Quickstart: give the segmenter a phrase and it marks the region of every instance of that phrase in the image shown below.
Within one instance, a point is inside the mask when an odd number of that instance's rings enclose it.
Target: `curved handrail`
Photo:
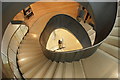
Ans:
[[[9,41],[7,50],[7,54],[8,58],[7,56],[9,66],[12,71],[14,72],[11,67],[9,56],[8,57],[9,53],[10,44],[12,40],[12,39],[17,31],[20,29],[21,25],[26,25],[26,23],[22,21],[18,28],[17,28],[11,37]],[[21,78],[23,78],[22,74],[19,69],[19,68],[18,69],[19,71],[18,75],[19,73],[21,76]],[[28,29],[27,30],[27,34],[29,30],[29,28],[30,27],[26,26]],[[16,62],[17,62],[17,52],[16,54]],[[19,67],[18,64],[19,63],[16,63],[17,66],[17,68],[18,66]],[[16,78],[18,77],[13,73]],[[19,46],[18,45],[18,47],[19,47]]]

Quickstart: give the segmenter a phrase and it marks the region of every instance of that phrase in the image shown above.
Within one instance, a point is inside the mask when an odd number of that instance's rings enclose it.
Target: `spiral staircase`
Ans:
[[[118,12],[117,16],[116,21],[112,30],[105,40],[104,40],[100,46],[95,52],[95,53],[90,56],[86,58],[83,58],[77,61],[56,61],[48,59],[44,54],[44,53],[42,50],[42,45],[40,45],[40,36],[42,33],[43,29],[39,28],[40,27],[35,25],[45,26],[44,25],[46,24],[39,24],[39,21],[44,21],[47,17],[51,15],[51,14],[49,14],[45,15],[38,20],[32,25],[35,27],[30,28],[29,31],[24,37],[19,46],[18,51],[17,58],[17,62],[19,70],[22,75],[23,78],[53,78],[51,79],[60,78],[81,78],[81,79],[84,78],[84,79],[89,78],[118,78],[119,74],[118,69],[119,59],[118,53],[120,49],[120,43],[119,45],[120,37],[119,33],[120,29],[120,16]],[[90,25],[81,21],[80,23],[88,34],[89,37],[92,44],[93,45],[94,45],[96,32],[94,30]],[[52,13],[52,16],[54,14],[58,14],[56,13]],[[120,7],[118,10],[120,11]]]
[[[95,77],[100,78],[107,78],[105,77],[115,78],[117,77],[118,65],[118,59],[119,61],[118,54],[119,46],[118,41],[120,40],[119,37],[118,30],[119,32],[119,24],[118,26],[116,25],[113,29],[109,36],[108,37],[97,50],[94,55],[91,56],[85,59],[79,60],[80,61],[66,62],[58,62],[52,61],[46,58],[43,53],[40,49],[41,49],[41,47],[39,43],[39,36],[30,32],[26,35],[19,48],[17,58],[18,56],[18,62],[19,66],[24,78],[91,78]],[[95,32],[93,31],[92,27],[90,27],[87,23],[85,24],[81,22],[83,25],[87,26],[88,29],[86,29],[90,37],[93,36],[94,36]],[[94,42],[94,37],[92,37],[92,38]],[[33,36],[36,35],[36,37]],[[105,65],[100,65],[103,64]],[[107,69],[106,71],[104,70]],[[108,72],[109,71],[111,72]]]

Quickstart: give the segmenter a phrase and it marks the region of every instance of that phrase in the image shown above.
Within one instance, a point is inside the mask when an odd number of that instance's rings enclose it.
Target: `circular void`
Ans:
[[[51,18],[45,27],[45,28],[42,33],[40,37],[40,43],[42,47],[43,52],[46,56],[48,58],[55,61],[70,61],[77,60],[77,58],[70,58],[73,57],[77,54],[81,55],[79,56],[77,56],[79,60],[81,58],[83,54],[83,50],[88,47],[92,46],[91,43],[90,39],[86,31],[82,26],[81,24],[71,17],[67,15],[63,14],[58,14],[60,15],[57,15]],[[70,43],[73,46],[71,47],[70,48]],[[56,39],[55,37],[56,35]]]
[[[64,62],[77,61],[83,58],[86,58],[90,56],[95,52],[102,42],[109,34],[112,29],[113,26],[116,13],[112,14],[112,13],[108,15],[113,15],[111,19],[108,18],[107,13],[103,23],[102,25],[97,22],[101,20],[98,19],[98,15],[94,15],[95,25],[95,27],[94,28],[97,34],[95,40],[94,45],[91,45],[91,42],[89,37],[87,33],[81,24],[71,17],[67,15],[63,14],[59,14],[55,16],[54,16],[49,20],[44,29],[40,37],[40,44],[41,44],[44,55],[49,59],[51,59],[53,61]],[[64,39],[67,39],[62,37],[66,35],[68,36],[68,34],[72,34],[71,37],[75,36],[74,37],[74,40],[68,41],[70,44],[74,45],[76,41],[77,39],[77,41],[81,47],[77,48],[73,47],[75,48],[65,50],[66,47],[70,47],[69,46],[65,46],[64,42]],[[55,37],[56,36],[52,37],[51,36],[55,35],[56,29],[57,31],[57,35],[63,34],[61,35],[63,36],[55,40],[55,42],[51,39]],[[95,10],[92,12],[97,13]],[[102,30],[103,33],[99,32]],[[117,5],[115,4],[110,4],[113,5]],[[68,42],[67,41],[65,42],[66,43]],[[107,23],[110,22],[112,23]],[[100,35],[103,34],[105,35]],[[53,45],[55,46],[50,46]],[[102,20],[104,19],[100,19]],[[65,32],[66,30],[66,34]]]

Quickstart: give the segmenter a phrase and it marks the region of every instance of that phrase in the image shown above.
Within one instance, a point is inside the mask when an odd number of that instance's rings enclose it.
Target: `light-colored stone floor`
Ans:
[[[51,33],[51,34],[48,40],[46,48],[49,50],[60,52],[70,51],[74,50],[81,49],[83,48],[79,41],[77,39],[72,33],[64,29],[60,28],[55,30]],[[58,41],[61,40],[62,42],[62,47],[64,48],[60,49],[59,50],[59,46]]]

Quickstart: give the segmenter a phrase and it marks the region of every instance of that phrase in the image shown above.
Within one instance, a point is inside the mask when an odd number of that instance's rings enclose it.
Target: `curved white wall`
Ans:
[[[10,22],[3,36],[3,38],[1,48],[1,55],[3,63],[5,66],[8,65],[10,70],[12,70],[12,71],[17,78],[21,78],[21,76],[18,69],[17,62],[17,57],[16,59],[18,49],[19,47],[19,45],[22,40],[26,34],[28,30],[28,27],[26,25],[22,24],[12,24]]]

